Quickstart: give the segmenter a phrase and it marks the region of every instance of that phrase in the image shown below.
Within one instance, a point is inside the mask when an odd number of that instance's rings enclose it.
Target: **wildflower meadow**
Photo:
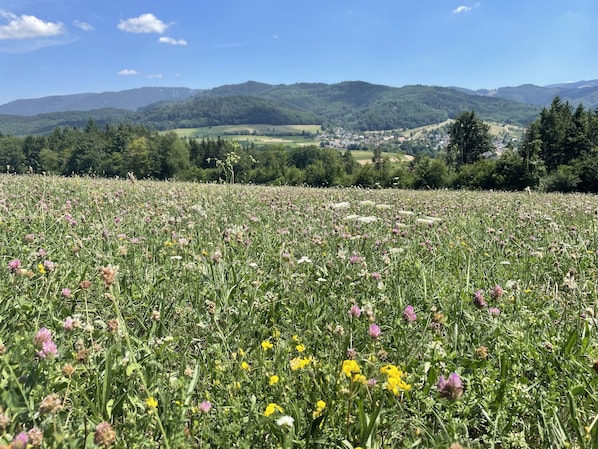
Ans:
[[[2,175],[0,179],[0,447],[9,448],[454,448],[598,448],[598,201],[595,196],[491,192],[325,189]]]

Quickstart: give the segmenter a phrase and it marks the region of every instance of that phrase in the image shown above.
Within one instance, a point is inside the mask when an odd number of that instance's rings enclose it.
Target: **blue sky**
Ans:
[[[16,99],[75,93],[113,91],[145,86],[172,86],[207,88],[250,80],[274,84],[304,82],[334,83],[349,80],[359,80],[398,87],[410,84],[490,88],[531,83],[539,85],[598,78],[598,39],[595,29],[598,18],[598,2],[594,0],[360,0],[337,1],[237,0],[200,1],[182,0],[0,0],[0,104]]]

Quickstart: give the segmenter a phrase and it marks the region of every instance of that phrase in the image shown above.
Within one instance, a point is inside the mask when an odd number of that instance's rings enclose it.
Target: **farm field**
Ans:
[[[419,448],[598,448],[598,200],[595,196],[488,192],[319,189],[0,175],[0,382],[0,446],[59,448]]]
[[[248,125],[228,125],[198,128],[181,128],[173,130],[179,137],[198,138],[209,138],[226,137],[227,139],[234,140],[242,144],[253,144],[257,145],[276,144],[281,144],[289,146],[314,145],[318,145],[319,141],[316,138],[317,134],[321,129],[320,125],[268,125],[250,124]],[[302,132],[307,134],[305,137]]]

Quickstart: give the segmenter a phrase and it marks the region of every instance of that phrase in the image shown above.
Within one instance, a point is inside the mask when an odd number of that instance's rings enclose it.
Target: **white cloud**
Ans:
[[[0,10],[0,18],[8,19],[8,23],[0,26],[0,39],[30,39],[42,37],[47,37],[65,34],[63,23],[46,22],[34,16],[26,15],[18,16],[12,13]]]
[[[123,76],[129,76],[138,75],[139,73],[137,70],[133,69],[124,69],[120,71],[119,70],[118,75]]]
[[[126,32],[137,33],[155,33],[162,34],[169,26],[150,13],[140,15],[139,17],[119,21],[118,28],[119,29]]]
[[[159,74],[151,74],[147,76],[148,78],[153,79],[162,79],[162,75],[161,73]]]
[[[187,41],[183,39],[176,40],[176,39],[169,37],[160,37],[159,40],[160,43],[163,43],[173,45],[187,46]]]
[[[94,27],[88,23],[78,20],[74,20],[73,25],[85,31],[90,31],[94,29]]]
[[[464,6],[460,6],[453,10],[453,14],[455,14],[464,13],[469,11],[473,8],[465,6]]]

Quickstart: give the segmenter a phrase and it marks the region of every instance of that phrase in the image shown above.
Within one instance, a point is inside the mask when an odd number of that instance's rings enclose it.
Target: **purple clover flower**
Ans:
[[[381,330],[379,326],[375,324],[371,324],[369,327],[368,332],[371,338],[375,339],[379,338],[381,334]]]
[[[51,359],[57,356],[58,352],[56,344],[51,340],[47,341],[42,344],[42,349],[38,352],[38,356],[43,359],[47,358]]]
[[[15,436],[10,447],[14,449],[24,449],[27,447],[29,440],[27,433],[24,432],[20,432],[19,434]]]
[[[417,317],[413,306],[411,305],[407,305],[402,314],[404,319],[408,322],[412,322],[416,321]]]
[[[14,272],[13,273],[17,271],[21,268],[21,262],[19,259],[15,259],[11,261],[10,261],[7,266],[10,272]]]
[[[212,405],[210,401],[202,401],[199,406],[199,410],[202,414],[206,414],[209,413],[212,407]]]
[[[483,291],[481,290],[477,290],[474,294],[473,304],[478,308],[482,308],[487,306],[487,304],[484,298]]]
[[[43,343],[47,342],[52,340],[52,334],[50,330],[44,327],[43,327],[38,330],[34,337],[34,345],[39,348],[43,347]]]
[[[359,318],[362,312],[360,308],[357,304],[353,304],[355,305],[352,305],[349,311],[349,313],[352,317]]]
[[[499,285],[497,284],[492,290],[490,295],[492,299],[499,299],[503,296],[504,292],[503,288]]]
[[[437,386],[438,390],[442,397],[446,398],[450,400],[455,400],[460,398],[463,394],[464,389],[461,378],[458,374],[453,372],[449,376],[446,380],[442,374],[438,381]]]

